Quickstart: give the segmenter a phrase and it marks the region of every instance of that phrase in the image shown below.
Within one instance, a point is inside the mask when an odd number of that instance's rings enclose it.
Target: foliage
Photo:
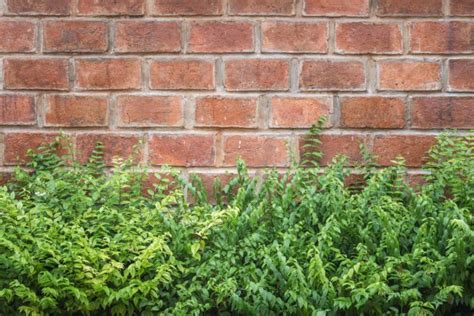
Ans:
[[[13,181],[0,189],[0,315],[55,315],[75,314],[96,315],[218,315],[371,315],[392,314],[399,315],[466,314],[474,308],[474,161],[473,156],[474,138],[443,136],[432,150],[425,184],[416,191],[405,182],[407,173],[401,160],[393,167],[382,169],[375,166],[369,153],[363,153],[368,162],[359,169],[366,184],[356,190],[344,183],[349,174],[342,156],[324,170],[313,160],[322,156],[317,152],[320,123],[312,129],[308,142],[311,152],[303,157],[304,164],[294,163],[284,175],[273,169],[260,179],[250,177],[244,164],[239,161],[237,174],[227,185],[215,184],[214,204],[210,203],[203,185],[197,178],[190,182],[180,179],[175,170],[164,170],[154,187],[146,189],[146,170],[132,166],[131,161],[116,161],[111,171],[104,166],[100,144],[84,166],[76,162],[71,154],[59,157],[57,150],[63,139],[33,154],[27,170],[17,169]],[[193,205],[185,197],[185,192],[192,196]]]

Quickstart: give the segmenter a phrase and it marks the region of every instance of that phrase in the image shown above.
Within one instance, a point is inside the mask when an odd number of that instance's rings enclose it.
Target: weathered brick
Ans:
[[[450,15],[457,16],[474,16],[474,1],[470,0],[451,0],[450,3]]]
[[[136,16],[143,15],[145,11],[145,0],[78,0],[77,11],[79,15],[88,15],[111,16],[123,15]]]
[[[209,16],[222,14],[222,10],[223,6],[222,0],[157,0],[153,0],[151,10],[151,15],[159,15],[182,16],[202,15],[204,16],[209,15]]]
[[[196,100],[196,105],[195,116],[196,126],[209,127],[232,127],[253,128],[257,126],[257,102],[256,98],[242,98],[220,97],[204,97]]]
[[[453,53],[473,53],[474,23],[457,21],[445,22],[428,22],[422,21],[420,22],[413,22],[410,26],[410,51],[413,53],[438,53],[442,54]]]
[[[136,21],[132,20],[127,21],[121,21],[116,23],[115,40],[115,51],[121,53],[130,53],[134,52],[151,53],[179,52],[181,49],[181,27],[179,23],[175,22]]]
[[[273,97],[270,102],[271,112],[270,127],[275,128],[308,128],[318,120],[322,116],[329,117],[331,110],[331,99],[326,97]],[[330,127],[332,123],[328,120],[326,127]]]
[[[191,23],[188,48],[189,52],[196,53],[220,53],[243,52],[250,52],[254,50],[253,24],[246,22],[236,22],[229,21],[225,22],[219,21],[207,21],[203,22],[195,22]]]
[[[379,81],[378,86],[380,90],[394,90],[405,91],[428,90],[438,90],[441,88],[440,77],[440,65],[438,62],[426,61],[417,61],[401,60],[399,61],[383,61],[378,64],[379,70]]]
[[[34,23],[26,21],[10,21],[4,20],[0,22],[0,52],[6,53],[10,53],[19,52],[17,53],[31,52],[35,50],[36,25]]]
[[[229,11],[231,15],[279,15],[286,16],[295,14],[295,0],[229,0]]]
[[[340,53],[357,54],[385,54],[402,53],[402,36],[401,25],[397,23],[382,23],[360,22],[348,22],[346,23],[337,23],[336,28],[336,51]]]
[[[376,157],[377,163],[383,166],[387,166],[392,165],[392,161],[399,156],[405,157],[406,166],[411,167],[419,167],[426,162],[427,153],[431,147],[435,144],[436,140],[434,136],[406,135],[379,135],[375,137],[373,145],[373,151]]]
[[[124,159],[132,159],[137,163],[143,160],[143,151],[140,142],[141,138],[136,135],[106,134],[105,133],[97,134],[88,133],[86,134],[81,134],[76,137],[76,148],[78,155],[78,160],[83,163],[87,161],[98,143],[101,143],[104,147],[104,160],[107,166],[113,165],[113,160],[117,158]]]
[[[288,146],[289,139],[281,137],[264,136],[233,135],[224,137],[224,166],[234,166],[238,158],[243,159],[249,167],[277,166],[282,167],[287,166],[289,161]]]
[[[369,0],[305,0],[304,5],[304,15],[321,16],[368,16],[369,12]]]
[[[289,63],[287,60],[279,59],[234,59],[225,62],[225,88],[230,91],[284,91],[289,89]]]
[[[405,108],[404,99],[399,97],[375,97],[345,97],[340,100],[341,112],[341,126],[348,128],[389,128],[403,128],[405,125]]]
[[[76,84],[78,88],[85,90],[116,90],[139,89],[141,86],[141,64],[139,59],[135,58],[127,58],[115,59],[109,58],[99,59],[93,58],[95,59],[80,59],[76,60]]]
[[[60,0],[62,1],[54,0],[7,0],[7,14],[30,15],[69,15],[72,7],[72,0]]]
[[[150,158],[150,162],[154,165],[165,165],[193,167],[206,166],[215,166],[215,139],[214,135],[208,135],[170,134],[168,135],[153,135],[150,140],[149,144]]]
[[[310,53],[326,53],[328,49],[328,27],[327,23],[288,22],[282,21],[275,21],[273,22],[266,22],[262,23],[262,51],[267,52],[278,52],[301,53],[307,52]]]
[[[362,157],[359,148],[362,143],[367,146],[368,142],[367,137],[362,135],[319,135],[318,138],[321,142],[321,145],[316,149],[321,152],[322,152],[323,156],[318,162],[324,166],[329,164],[336,156],[341,155],[347,157],[347,165],[353,165],[362,161]],[[306,160],[306,153],[310,150],[314,150],[311,148],[306,148],[307,140],[308,136],[303,136],[299,142],[301,160]]]
[[[171,60],[159,60],[151,62],[151,89],[170,90],[211,90],[215,89],[215,66],[214,61],[193,59],[175,59]]]
[[[58,133],[48,133],[26,132],[16,132],[14,133],[6,133],[4,136],[4,144],[5,148],[4,157],[4,165],[10,165],[23,164],[29,160],[27,154],[30,149],[36,151],[42,146],[54,142],[59,135]]]
[[[146,127],[161,126],[178,127],[183,126],[183,102],[181,97],[177,96],[146,96],[124,95],[117,98],[117,107],[119,118],[119,125],[127,127]]]
[[[442,129],[446,128],[471,129],[474,127],[474,97],[470,96],[462,97],[452,97],[444,96],[430,97],[413,97],[411,103],[411,120],[413,128],[424,129]]]
[[[45,90],[69,90],[68,67],[68,63],[66,58],[42,58],[38,59],[22,58],[12,58],[4,60],[4,85],[6,89]]]
[[[454,59],[449,61],[449,86],[450,90],[455,91],[474,91],[474,59]]]
[[[45,126],[74,127],[98,127],[107,126],[108,122],[108,102],[106,97],[67,95],[52,95],[46,97],[45,110]]]
[[[107,32],[107,25],[105,22],[89,21],[45,21],[43,28],[43,47],[46,52],[104,52],[108,49]]]
[[[362,62],[353,60],[305,60],[303,63],[300,78],[300,89],[305,91],[314,90],[325,90],[329,91],[348,90],[366,90],[366,80],[365,67]]]
[[[376,9],[377,15],[382,16],[443,16],[443,5],[442,0],[378,0]]]
[[[35,101],[33,96],[19,95],[0,95],[0,125],[34,125],[36,121]]]

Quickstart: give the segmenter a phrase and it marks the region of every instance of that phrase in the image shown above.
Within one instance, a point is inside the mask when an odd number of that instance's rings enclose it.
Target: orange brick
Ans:
[[[270,127],[275,128],[308,128],[318,120],[322,116],[329,117],[331,110],[331,99],[324,97],[273,97],[271,100],[271,114]],[[328,121],[327,128],[332,124]]]
[[[145,0],[78,0],[77,11],[79,15],[88,15],[111,16],[123,15],[136,16],[143,15],[145,11]]]
[[[222,14],[222,6],[223,8],[222,0],[185,0],[187,1],[179,0],[153,0],[152,4],[151,13],[155,15],[188,16],[197,15],[218,15]]]
[[[35,46],[36,28],[35,24],[25,21],[0,21],[0,52],[8,53],[12,53],[16,52],[20,53],[25,52],[31,52],[35,50]]]
[[[6,133],[4,136],[4,144],[5,148],[4,155],[4,165],[12,165],[23,164],[29,160],[27,154],[30,149],[34,151],[38,151],[39,147],[46,145],[55,141],[59,134],[55,133],[48,133],[26,132],[20,132],[16,133]]]
[[[474,91],[474,59],[454,59],[449,61],[449,86],[450,90],[455,91],[465,91],[470,92]]]
[[[295,0],[229,0],[229,11],[231,15],[295,15]]]
[[[35,102],[34,97],[30,96],[22,95],[0,95],[0,125],[32,125],[36,123],[36,119]]]
[[[377,158],[377,162],[382,166],[387,166],[392,165],[392,161],[399,156],[405,157],[407,167],[421,167],[426,161],[427,153],[431,147],[435,144],[436,140],[434,136],[404,135],[381,135],[374,138],[373,151]]]
[[[448,22],[423,22],[415,22],[410,25],[410,50],[414,53],[438,53],[442,54],[453,53],[473,53],[473,46],[471,42],[474,38],[474,23],[456,21]]]
[[[108,102],[106,97],[86,96],[62,95],[51,95],[46,98],[45,111],[45,126],[76,127],[96,127],[107,126],[108,122]]]
[[[8,14],[29,15],[69,15],[72,7],[72,0],[60,0],[62,1],[54,0],[7,0],[7,10]]]
[[[305,52],[312,53],[326,53],[328,49],[328,27],[327,23],[286,22],[282,21],[278,21],[274,22],[262,22],[262,50],[265,52],[278,52],[301,53]]]
[[[440,65],[438,62],[424,61],[406,61],[383,61],[379,63],[379,90],[386,90],[414,91],[418,90],[438,90],[441,88],[440,77]]]
[[[376,11],[378,16],[413,16],[417,17],[422,16],[443,16],[443,5],[442,0],[378,0],[377,7]]]
[[[411,119],[413,128],[424,129],[442,129],[447,128],[470,129],[474,128],[474,97],[470,96],[462,97],[449,97],[445,96],[435,97],[430,97],[416,97],[412,98],[411,111],[412,109]]]
[[[365,90],[366,88],[365,67],[363,63],[358,61],[348,60],[305,60],[303,63],[300,78],[300,89],[305,91],[316,90],[334,91],[343,90]]]
[[[241,98],[219,97],[204,97],[196,100],[196,110],[195,116],[196,126],[209,127],[234,127],[253,128],[257,126],[257,102],[256,98]]]
[[[369,0],[304,0],[304,15],[321,16],[368,16],[369,10]]]
[[[153,61],[151,65],[151,89],[168,90],[211,90],[215,89],[215,68],[214,61],[202,60],[175,59],[173,60],[169,60]]]

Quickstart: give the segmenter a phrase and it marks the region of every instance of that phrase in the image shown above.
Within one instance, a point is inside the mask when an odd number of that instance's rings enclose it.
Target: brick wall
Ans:
[[[183,168],[184,173],[220,174],[234,166],[236,157],[242,156],[255,171],[267,166],[286,167],[289,161],[288,148],[297,153],[306,129],[322,114],[330,117],[323,137],[324,163],[337,153],[347,154],[352,162],[359,160],[358,143],[363,142],[378,155],[380,164],[387,165],[399,154],[404,155],[410,168],[415,172],[436,135],[444,128],[474,129],[474,81],[473,34],[474,0],[115,0],[0,0],[2,13],[0,20],[0,116],[1,171],[6,172],[24,158],[25,150],[50,140],[61,130],[72,136],[76,147],[85,155],[99,139],[106,144],[108,161],[115,155],[128,156],[134,144],[142,140],[141,159],[157,168],[164,163]]]

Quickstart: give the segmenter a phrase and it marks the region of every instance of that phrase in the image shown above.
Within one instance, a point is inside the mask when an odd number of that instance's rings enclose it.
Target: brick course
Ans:
[[[289,150],[302,157],[305,132],[320,115],[329,116],[322,135],[323,165],[339,154],[349,155],[349,165],[360,161],[359,144],[363,143],[376,154],[381,165],[388,165],[400,154],[405,156],[408,166],[417,169],[425,160],[425,155],[435,136],[445,128],[457,128],[468,134],[474,127],[474,7],[471,0],[116,0],[0,0],[0,169],[8,174],[15,163],[24,163],[26,150],[52,140],[63,131],[83,153],[78,158],[85,160],[97,140],[104,141],[107,150],[106,159],[110,166],[115,155],[125,158],[135,150],[135,160],[148,163],[154,168],[167,164],[217,178],[234,166],[239,157],[246,159],[252,172],[271,166],[286,168],[290,162]]]

